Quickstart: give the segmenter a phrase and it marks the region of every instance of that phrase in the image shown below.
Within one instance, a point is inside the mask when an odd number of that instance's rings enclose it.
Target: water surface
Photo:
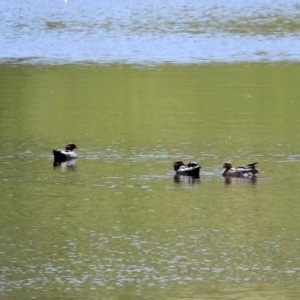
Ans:
[[[0,91],[0,293],[1,299],[83,299],[221,299],[297,299],[299,295],[300,248],[299,233],[299,168],[300,150],[299,85],[299,1],[181,1],[83,1],[79,0],[39,1],[25,0],[0,3]],[[262,170],[257,181],[223,181],[221,166],[226,159],[237,165],[257,161]],[[202,166],[200,180],[175,180],[172,164],[175,159],[198,161]],[[75,142],[78,147],[78,161],[72,166],[53,167],[52,150],[69,142]]]
[[[300,27],[299,18],[300,8],[299,1],[293,0],[272,1],[268,0],[260,1],[254,0],[246,1],[197,1],[193,0],[157,1],[96,1],[69,0],[43,1],[24,0],[9,2],[3,0],[0,4],[0,16],[2,24],[0,31],[0,61],[19,63],[108,63],[117,62],[150,65],[168,62],[177,63],[242,62],[248,61],[259,62],[299,61],[300,45],[299,33]]]
[[[296,299],[299,294],[299,156],[299,105],[298,64],[247,64],[175,65],[163,65],[147,69],[117,64],[109,66],[45,65],[1,65],[0,154],[0,294],[3,299],[61,298],[75,299],[164,299],[168,298],[241,299]],[[221,176],[223,162],[229,159],[238,164],[258,161],[262,171],[256,182],[236,181],[226,184]],[[200,181],[174,182],[172,164],[175,159],[196,160],[202,165]],[[55,147],[63,147],[69,140],[77,143],[79,157],[74,168],[53,168],[51,151]]]

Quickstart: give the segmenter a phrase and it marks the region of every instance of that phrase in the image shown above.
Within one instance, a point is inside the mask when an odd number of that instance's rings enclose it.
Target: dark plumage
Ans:
[[[173,165],[174,169],[174,170],[176,173],[176,175],[180,175],[191,176],[199,178],[199,175],[201,166],[199,165],[195,162],[190,162],[187,164],[185,164],[181,161],[175,161]]]
[[[260,170],[256,168],[257,162],[246,165],[245,166],[233,167],[231,162],[225,162],[223,166],[225,169],[222,174],[222,176],[226,177],[245,178],[255,178],[257,173],[260,171]]]
[[[72,150],[77,149],[76,145],[74,143],[70,143],[66,145],[65,150],[59,150],[61,149],[56,150],[53,150],[54,160],[54,164],[58,164],[66,161],[75,159],[77,158],[77,154]]]

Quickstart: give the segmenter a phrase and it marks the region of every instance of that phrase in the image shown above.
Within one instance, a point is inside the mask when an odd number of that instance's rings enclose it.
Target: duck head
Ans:
[[[177,171],[180,167],[184,165],[185,164],[181,161],[175,161],[173,165],[175,171]]]
[[[227,169],[225,170],[230,170],[232,167],[232,163],[230,162],[226,162],[223,164],[223,168]]]
[[[70,143],[66,145],[65,150],[68,151],[74,151],[72,150],[77,149],[77,147],[74,143]]]

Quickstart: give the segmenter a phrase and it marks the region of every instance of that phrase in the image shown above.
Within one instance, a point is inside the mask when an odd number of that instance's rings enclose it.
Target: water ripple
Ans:
[[[116,2],[112,7],[108,1],[86,3],[82,1],[54,2],[46,6],[38,5],[32,0],[18,1],[4,7],[4,1],[0,6],[0,15],[3,25],[0,31],[0,43],[2,47],[0,60],[7,62],[22,63],[32,63],[93,62],[104,63],[117,62],[149,64],[167,62],[182,63],[252,61],[300,61],[299,40],[300,27],[299,14],[300,8],[298,2],[294,0],[273,2],[252,0],[242,4],[238,1],[214,1],[206,2],[177,0],[170,2],[147,1],[133,2]]]

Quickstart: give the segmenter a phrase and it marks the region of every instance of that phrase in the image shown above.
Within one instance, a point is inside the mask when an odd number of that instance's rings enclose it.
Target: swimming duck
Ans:
[[[73,160],[77,158],[77,154],[72,150],[77,149],[77,147],[75,144],[71,143],[70,143],[66,145],[65,150],[53,150],[54,160],[54,164],[58,164],[66,161]]]
[[[231,162],[225,162],[223,166],[225,169],[222,174],[222,176],[227,177],[243,178],[247,178],[252,179],[256,177],[256,175],[259,171],[260,170],[256,169],[257,162],[246,165],[245,166],[233,167]]]
[[[178,160],[174,162],[173,166],[176,173],[176,175],[180,175],[191,176],[198,178],[199,178],[199,175],[201,166],[199,165],[195,162],[189,162],[188,164],[184,164],[183,162]]]

